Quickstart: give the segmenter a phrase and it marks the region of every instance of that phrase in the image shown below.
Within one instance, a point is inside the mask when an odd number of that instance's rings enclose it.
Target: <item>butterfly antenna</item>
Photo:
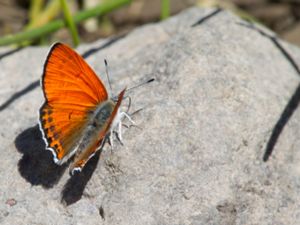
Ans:
[[[110,80],[108,70],[108,64],[106,59],[104,59],[105,66],[106,72],[106,74],[107,78],[111,93],[112,93],[111,81]]]
[[[156,78],[152,78],[146,81],[131,87],[126,90],[127,94],[130,90],[131,91],[134,89],[142,86],[150,83],[156,80],[154,79]]]

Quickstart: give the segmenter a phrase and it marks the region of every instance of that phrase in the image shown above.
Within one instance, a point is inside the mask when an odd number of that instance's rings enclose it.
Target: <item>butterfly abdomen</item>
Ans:
[[[88,124],[86,128],[83,133],[83,137],[82,137],[76,150],[75,162],[78,162],[70,166],[71,172],[75,168],[81,169],[87,161],[96,151],[100,146],[100,144],[105,137],[110,128],[110,124],[109,120],[115,107],[115,103],[111,100],[107,100],[99,105],[94,111]]]

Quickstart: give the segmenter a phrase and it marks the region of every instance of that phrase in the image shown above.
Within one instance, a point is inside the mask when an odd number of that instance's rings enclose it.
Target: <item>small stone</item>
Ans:
[[[17,204],[17,201],[13,198],[9,198],[11,199],[7,199],[6,204],[12,207],[13,206]]]

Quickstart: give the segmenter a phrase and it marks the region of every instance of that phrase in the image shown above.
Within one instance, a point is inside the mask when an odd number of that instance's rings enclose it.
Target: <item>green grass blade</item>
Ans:
[[[60,0],[50,0],[52,1],[48,1],[44,9],[45,10],[40,11],[40,13],[35,16],[35,18],[30,20],[30,22],[26,25],[25,30],[28,30],[40,27],[46,24],[52,20],[57,16],[60,11],[61,7],[60,6]]]
[[[11,35],[7,35],[1,38],[0,39],[0,46],[12,44],[22,43],[24,41],[29,41],[49,34],[50,33],[54,32],[61,28],[65,26],[65,24],[63,20],[55,20],[41,27]],[[73,19],[76,24],[87,19],[95,16],[104,15],[122,6],[129,4],[133,0],[109,0],[111,1],[106,1],[103,3],[93,8],[82,11],[73,16]]]
[[[170,0],[161,0],[161,20],[163,20],[169,17],[170,15]]]
[[[36,19],[42,10],[44,2],[44,0],[31,0],[30,3],[29,17],[30,21],[32,21]]]
[[[80,41],[79,38],[78,32],[74,21],[72,17],[67,3],[66,0],[60,0],[62,9],[63,9],[64,17],[66,23],[70,31],[73,41],[73,43],[75,47],[78,46]]]

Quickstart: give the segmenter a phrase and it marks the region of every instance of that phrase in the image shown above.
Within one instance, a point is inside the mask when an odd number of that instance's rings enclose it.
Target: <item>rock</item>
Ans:
[[[1,147],[0,172],[0,224],[227,224],[295,224],[299,221],[300,153],[299,149],[300,111],[298,107],[300,96],[299,75],[300,49],[278,39],[273,33],[261,27],[250,25],[229,13],[221,10],[192,8],[161,23],[146,25],[119,39],[100,40],[92,44],[82,45],[78,50],[106,83],[103,59],[108,58],[113,89],[115,93],[125,88],[155,76],[156,82],[135,90],[132,94],[132,110],[144,109],[133,117],[141,129],[136,128],[124,129],[125,146],[117,144],[113,153],[107,144],[101,153],[92,158],[80,174],[70,177],[67,171],[68,165],[58,166],[53,163],[50,151],[46,150],[37,126],[37,112],[43,101],[42,94],[38,81],[41,75],[48,47],[31,47],[10,53],[5,49],[0,50],[1,91],[0,98]],[[14,199],[17,204],[10,206],[6,204],[8,199]]]

